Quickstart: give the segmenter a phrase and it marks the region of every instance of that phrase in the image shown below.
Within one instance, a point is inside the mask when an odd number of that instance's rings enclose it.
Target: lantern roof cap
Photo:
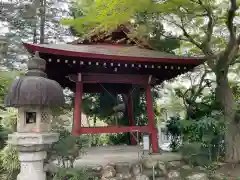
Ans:
[[[34,57],[28,63],[28,72],[23,76],[15,80],[15,81],[10,87],[5,99],[5,105],[9,107],[14,107],[29,106],[33,105],[34,106],[62,106],[64,103],[64,96],[62,88],[56,81],[48,79],[46,74],[44,72],[46,63],[44,59],[40,58],[38,52],[36,52]]]

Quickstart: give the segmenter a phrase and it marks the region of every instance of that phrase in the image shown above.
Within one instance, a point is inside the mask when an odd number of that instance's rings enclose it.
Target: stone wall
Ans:
[[[133,163],[125,162],[110,163],[107,165],[102,167],[100,166],[91,169],[99,176],[101,180],[209,180],[209,179],[203,168],[199,167],[192,168],[182,162],[180,156],[171,156],[164,158],[160,155],[154,155],[150,156],[147,156],[138,161]],[[155,174],[154,176],[153,178],[153,174]]]

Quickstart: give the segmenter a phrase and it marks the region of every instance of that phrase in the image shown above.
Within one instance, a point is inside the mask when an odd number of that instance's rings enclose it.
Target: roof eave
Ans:
[[[140,63],[170,63],[185,64],[194,65],[196,66],[201,64],[204,62],[204,58],[194,57],[191,58],[187,57],[174,58],[158,57],[160,58],[142,57],[126,56],[112,55],[102,54],[83,52],[79,52],[66,50],[43,47],[36,44],[23,43],[24,47],[31,53],[33,53],[37,51],[40,53],[68,56],[74,57],[91,58],[103,59],[110,60],[119,60],[125,62],[132,62],[132,61]]]

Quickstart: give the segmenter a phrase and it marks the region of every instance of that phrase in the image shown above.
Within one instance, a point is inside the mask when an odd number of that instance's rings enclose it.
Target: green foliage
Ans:
[[[68,169],[63,168],[59,168],[57,172],[54,176],[53,180],[66,180],[64,179],[71,180],[97,180],[97,178],[91,176],[87,171],[71,168],[66,168]]]
[[[3,106],[4,102],[4,98],[9,86],[10,86],[14,79],[22,73],[18,71],[10,71],[12,72],[5,71],[1,71],[0,74],[0,109],[4,110],[5,108]]]
[[[8,134],[11,132],[9,130],[5,128],[0,124],[0,150],[4,147],[8,138]]]
[[[180,145],[180,139],[182,134],[181,130],[180,126],[181,127],[180,117],[170,117],[170,119],[167,124],[166,126],[167,130],[167,134],[170,135],[171,135],[172,139],[171,140],[170,149],[171,147],[172,151],[177,151]]]
[[[180,148],[180,152],[181,152],[183,156],[183,160],[187,163],[194,166],[199,166],[207,165],[211,163],[211,159],[209,157],[209,153],[208,148],[204,147],[200,142],[194,142],[190,143],[186,143]]]
[[[0,112],[1,123],[0,126],[0,149],[2,149],[6,143],[8,136],[8,134],[16,131],[17,125],[17,110],[14,108],[8,108],[4,110],[1,109]]]
[[[110,140],[109,139],[109,135],[107,134],[101,134],[97,135],[92,135],[92,145],[96,146],[97,145],[101,146],[104,145],[111,144]]]
[[[130,144],[130,141],[129,134],[125,133],[121,133],[117,134],[110,134],[109,137],[109,144],[113,145],[126,144]]]
[[[109,145],[117,145],[130,144],[130,134],[128,133],[120,133],[116,134],[114,133],[112,134],[106,134],[96,135],[98,136],[94,135],[92,137],[92,146],[96,146]]]
[[[173,136],[172,147],[176,148],[179,144],[178,137],[183,137],[183,145],[180,149],[184,156],[186,160],[195,165],[201,165],[205,163],[208,163],[214,160],[218,159],[222,152],[224,151],[222,142],[223,140],[225,130],[225,126],[224,122],[221,118],[221,113],[212,113],[212,116],[204,116],[198,119],[193,120],[182,120],[178,118],[171,118],[167,125],[168,133]]]
[[[161,15],[169,16],[171,13],[182,17],[187,15],[187,20],[189,21],[196,18],[196,21],[190,23],[194,23],[195,27],[201,29],[205,29],[206,25],[204,25],[204,15],[200,16],[194,16],[198,13],[200,14],[205,11],[204,5],[217,9],[215,5],[219,4],[215,1],[203,1],[203,6],[194,1],[188,1],[180,0],[178,1],[172,0],[164,2],[154,2],[150,0],[142,0],[138,1],[132,0],[98,0],[87,4],[89,10],[85,14],[85,16],[79,18],[73,19],[63,19],[62,24],[74,26],[78,31],[82,31],[84,29],[84,25],[88,24],[90,28],[96,27],[98,24],[103,30],[108,30],[112,28],[116,28],[120,24],[124,24],[136,15],[143,13],[147,13],[148,18],[152,18],[157,17]],[[75,1],[80,3],[74,3],[75,9],[83,9],[81,8],[87,5],[81,4],[81,1]]]
[[[1,180],[16,180],[16,178],[20,170],[20,164],[18,158],[18,154],[16,149],[10,145],[6,145],[2,151],[1,149],[0,156],[0,176]]]
[[[98,25],[100,24],[102,30],[109,30],[109,28],[114,29],[120,24],[124,24],[125,23],[137,12],[142,12],[146,11],[148,7],[152,4],[152,0],[127,1],[129,0],[109,0],[111,1],[103,0],[96,0],[93,4],[88,4],[89,8],[88,13],[84,16],[79,18],[73,19],[62,19],[61,23],[65,25],[69,25],[74,27],[78,32],[80,32],[87,29],[87,31],[90,29],[94,28]],[[79,3],[76,4],[76,9],[82,9],[83,4]],[[76,1],[79,2],[81,1]]]
[[[77,137],[72,136],[70,132],[63,128],[62,129],[57,131],[60,134],[58,142],[54,143],[52,149],[50,149],[49,154],[49,156],[55,159],[55,157],[58,161],[60,165],[61,163],[63,167],[73,167],[73,164],[76,159],[84,153],[84,146],[85,148],[88,144],[88,138],[87,136],[83,136]],[[66,164],[66,162],[68,163],[69,161],[70,165]]]
[[[146,12],[139,12],[134,16],[135,22],[132,26],[136,26],[134,31],[129,34],[129,37],[135,37],[139,39],[147,40],[150,45],[156,50],[172,53],[175,53],[172,51],[180,47],[180,41],[176,38],[175,38],[171,35],[169,35],[165,34],[166,30],[165,30],[163,25],[162,22],[160,22],[158,18],[159,14],[157,13],[152,13],[150,14]]]
[[[173,117],[168,121],[167,126],[167,131],[172,137],[172,141],[171,145],[174,150],[178,149],[180,144],[180,138],[183,142],[183,145],[179,149],[183,154],[186,160],[190,163],[194,165],[200,165],[207,164],[212,161],[217,159],[221,156],[224,151],[223,143],[223,139],[225,131],[225,123],[222,117],[223,117],[218,104],[216,101],[215,94],[214,90],[210,89],[204,95],[203,91],[207,86],[209,89],[209,84],[207,79],[204,79],[206,74],[204,74],[201,78],[200,84],[194,84],[188,89],[184,89],[178,88],[174,90],[177,97],[182,99],[184,103],[183,103],[187,112],[187,116],[185,118]]]
[[[6,145],[7,137],[8,139],[8,134],[16,131],[17,119],[17,113],[16,109],[12,108],[4,108],[2,105],[3,105],[4,97],[8,88],[8,87],[16,77],[18,75],[20,75],[20,72],[0,72],[0,107],[1,105],[0,111],[1,122],[0,127],[0,150],[1,148],[0,157],[0,179],[5,180],[15,180],[19,172],[20,168],[20,166],[18,158],[18,154],[16,149],[10,145]]]
[[[152,5],[152,2],[148,0],[142,1],[127,1],[125,0],[115,1],[115,4],[110,1],[103,1],[99,2],[90,1],[88,2],[76,0],[72,5],[71,11],[73,19],[63,19],[61,22],[66,25],[68,25],[74,34],[81,37],[88,38],[89,34],[94,31],[96,33],[104,31],[110,32],[111,31],[121,24],[124,24],[132,20],[136,21],[132,25],[133,29],[127,34],[131,38],[136,38],[148,42],[153,49],[167,52],[174,53],[173,50],[180,47],[180,41],[172,36],[166,34],[163,26],[158,17],[160,15],[157,13],[149,13],[146,11],[147,7]],[[99,14],[102,14],[103,22]],[[97,18],[96,18],[94,14],[97,14]],[[96,9],[95,7],[102,7]],[[124,11],[121,10],[124,9]],[[117,17],[114,16],[117,15]]]
[[[5,110],[0,110],[0,116],[2,120],[1,122],[5,128],[10,130],[12,132],[16,132],[17,128],[17,119],[18,113],[17,109],[13,108],[8,108]]]
[[[146,31],[154,37],[166,37],[166,40],[157,38],[153,40],[153,45],[156,39],[156,49],[164,49],[165,51],[169,51],[169,49],[175,49],[171,46],[176,46],[179,39],[181,40],[181,44],[185,47],[185,52],[193,55],[206,53],[203,49],[205,45],[206,45],[215,52],[223,50],[227,44],[227,29],[225,23],[227,19],[227,14],[229,3],[227,0],[219,1],[215,0],[207,1],[209,0],[193,1],[177,0],[160,1],[142,0],[138,1],[132,0],[103,0],[91,1],[87,5],[85,1],[76,0],[73,6],[76,12],[87,8],[88,10],[81,14],[80,17],[76,17],[71,19],[61,19],[63,24],[73,27],[78,32],[89,32],[89,30],[110,31],[119,25],[128,22],[132,19],[135,19],[137,25],[144,25],[148,30],[150,26],[154,30],[152,32]],[[212,33],[210,26],[207,22],[211,17],[213,20],[214,33]],[[168,31],[164,32],[160,22],[161,21],[168,25]],[[237,27],[239,26],[238,22],[234,21]],[[139,21],[139,15],[141,20]],[[178,38],[173,38],[173,36]]]

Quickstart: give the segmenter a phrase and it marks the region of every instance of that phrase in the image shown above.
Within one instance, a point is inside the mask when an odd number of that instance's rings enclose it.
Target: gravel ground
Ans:
[[[79,159],[75,161],[75,167],[90,166],[94,166],[99,165],[103,166],[109,163],[114,162],[133,162],[138,161],[141,157],[142,153],[142,149],[141,147],[133,146],[106,146],[104,147],[94,147],[88,148],[84,151],[86,151],[86,155],[84,155]]]

